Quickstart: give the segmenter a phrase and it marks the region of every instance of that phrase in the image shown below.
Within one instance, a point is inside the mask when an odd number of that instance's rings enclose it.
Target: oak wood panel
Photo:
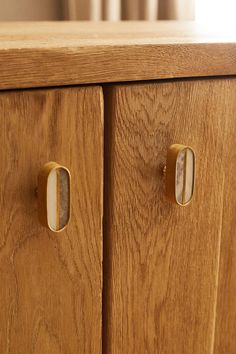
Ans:
[[[208,80],[160,82],[155,84],[121,85],[109,87],[105,92],[105,100],[110,103],[105,113],[107,128],[105,134],[105,142],[111,147],[106,149],[106,156],[109,166],[106,172],[105,197],[110,203],[106,205],[104,259],[105,263],[104,284],[104,331],[107,335],[104,339],[104,351],[110,354],[131,353],[158,353],[162,354],[179,353],[209,354],[213,352],[221,228],[223,213],[223,196],[224,170],[222,165],[224,146],[224,134],[227,116],[233,119],[233,104],[231,91],[235,88],[235,80]],[[165,196],[165,179],[162,173],[162,164],[165,162],[167,147],[174,143],[179,143],[192,146],[196,153],[197,164],[196,171],[196,187],[194,199],[188,207],[177,206],[168,201]]]
[[[180,77],[230,75],[236,75],[236,42],[235,31],[224,32],[221,28],[212,30],[190,22],[160,21],[156,22],[142,22],[102,23],[80,22],[11,23],[0,23],[0,89],[64,85],[90,83],[143,80]]]
[[[0,352],[12,354],[20,353],[51,354],[100,353],[101,345],[102,220],[103,140],[103,113],[102,90],[98,87],[2,92],[0,98],[1,153],[0,194],[1,219],[0,226]],[[71,219],[68,228],[59,234],[52,233],[39,224],[35,191],[39,169],[48,161],[55,161],[69,168],[72,178],[72,200]]]
[[[221,354],[223,353],[232,354],[236,353],[236,152],[235,148],[236,136],[236,79],[230,85],[227,93],[228,97],[226,103],[231,102],[227,116],[224,117],[227,123],[226,130],[226,139],[224,159],[224,168],[225,176],[224,180],[223,203],[222,232],[221,250],[220,261],[219,275],[218,296],[216,317],[215,349],[214,354]]]

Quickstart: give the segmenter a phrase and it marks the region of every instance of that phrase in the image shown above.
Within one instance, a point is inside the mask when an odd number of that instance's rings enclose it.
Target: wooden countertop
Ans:
[[[120,23],[96,22],[0,22],[0,89],[6,89],[36,87],[83,84],[144,80],[204,76],[236,75],[236,31],[224,34],[224,29],[219,27],[218,31],[205,28],[192,22],[160,21],[156,22],[124,22]]]

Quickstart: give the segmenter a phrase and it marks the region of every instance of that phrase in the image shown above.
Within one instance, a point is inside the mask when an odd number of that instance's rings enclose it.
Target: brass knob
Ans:
[[[179,144],[173,144],[168,148],[167,155],[167,160],[165,169],[166,183],[166,194],[169,200],[179,205],[184,206],[188,205],[191,201],[193,196],[195,181],[195,155],[194,151],[191,147]]]
[[[49,229],[54,232],[59,232],[63,230],[68,225],[70,217],[70,192],[71,178],[69,170],[66,167],[62,166],[55,162],[47,162],[42,168],[39,173],[38,178],[38,186],[37,190],[38,204],[38,213],[41,224]]]

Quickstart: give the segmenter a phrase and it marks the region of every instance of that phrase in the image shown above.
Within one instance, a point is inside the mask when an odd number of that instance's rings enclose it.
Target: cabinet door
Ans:
[[[0,92],[1,156],[0,185],[0,203],[1,209],[0,232],[0,352],[14,354],[95,353],[100,353],[101,345],[101,307],[102,225],[103,127],[102,89],[97,87],[72,88]],[[53,233],[39,224],[37,210],[37,199],[35,192],[39,170],[47,161],[54,161],[67,167],[71,173],[71,219],[67,228],[60,233]]]
[[[104,347],[109,354],[128,353],[132,354],[157,353],[162,354],[181,353],[208,354],[213,352],[216,316],[218,276],[221,238],[227,241],[228,249],[232,234],[235,230],[235,190],[233,180],[235,176],[235,165],[233,147],[236,128],[235,120],[236,84],[235,79],[165,81],[156,83],[119,85],[106,88],[105,99],[107,104],[105,117],[107,126],[105,133],[107,166],[105,188],[105,199],[110,198],[106,208],[104,247],[105,272],[104,277],[104,334]],[[162,172],[166,158],[167,148],[174,143],[189,145],[196,151],[196,184],[195,193],[192,203],[184,208],[167,201],[165,194],[165,177]],[[230,295],[231,304],[223,307],[235,312],[235,302],[232,295],[224,293],[225,302]],[[227,278],[227,291],[230,291],[230,280]],[[229,143],[231,147],[231,153],[227,155]],[[235,353],[235,346],[228,353]],[[233,335],[233,323],[229,325]],[[229,268],[234,269],[230,263]]]
[[[224,104],[227,106],[226,115],[222,115],[222,119],[226,121],[226,127],[224,147],[224,159],[223,163],[224,173],[223,196],[221,232],[221,245],[219,270],[217,303],[216,314],[216,324],[215,337],[214,354],[236,354],[236,79],[231,79],[226,95]]]

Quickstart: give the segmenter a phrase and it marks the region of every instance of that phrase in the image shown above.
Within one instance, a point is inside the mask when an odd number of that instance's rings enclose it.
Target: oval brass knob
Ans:
[[[166,193],[168,198],[175,203],[179,205],[184,206],[190,203],[192,199],[194,190],[195,178],[195,153],[191,147],[179,144],[173,144],[168,148],[167,155],[167,159],[165,171],[166,179]]]
[[[42,225],[48,228],[54,232],[59,232],[63,230],[68,225],[70,217],[70,190],[71,178],[69,170],[66,167],[62,166],[55,162],[47,162],[42,168],[39,173],[38,178],[38,186],[37,190],[38,202],[38,211],[39,219]]]

